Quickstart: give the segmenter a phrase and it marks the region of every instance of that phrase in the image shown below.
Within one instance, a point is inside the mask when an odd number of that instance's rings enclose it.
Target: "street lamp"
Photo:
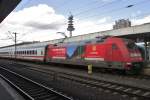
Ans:
[[[56,32],[58,33],[65,37],[65,38],[69,37],[64,33],[66,32]]]
[[[66,32],[56,32],[62,35],[63,36],[65,37],[62,39],[63,40],[58,43],[63,43],[66,38],[68,38],[68,36],[64,33]]]

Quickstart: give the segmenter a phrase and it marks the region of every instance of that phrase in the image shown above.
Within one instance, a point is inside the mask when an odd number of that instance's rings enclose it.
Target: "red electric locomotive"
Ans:
[[[0,57],[7,58],[15,58],[15,54],[17,59],[27,60],[34,61],[40,61],[60,63],[66,64],[87,66],[87,65],[91,64],[95,67],[97,67],[107,69],[115,69],[124,71],[129,72],[136,73],[140,71],[142,67],[142,61],[143,61],[140,53],[137,47],[133,41],[126,39],[114,37],[106,37],[104,38],[99,38],[92,40],[81,41],[69,43],[63,43],[55,45],[51,44],[47,45],[48,44],[41,45],[37,43],[38,44],[26,44],[18,46],[17,45],[17,49],[16,54],[15,51],[14,46],[4,47],[0,48]]]
[[[142,58],[140,53],[134,42],[130,40],[121,38],[113,37],[109,37],[105,38],[97,39],[90,41],[82,41],[75,43],[67,43],[56,45],[55,46],[49,45],[46,51],[46,57],[45,57],[47,62],[53,62],[66,64],[81,65],[87,66],[87,65],[91,64],[95,67],[98,67],[108,69],[116,69],[123,70],[129,72],[135,73],[139,72],[142,66]]]

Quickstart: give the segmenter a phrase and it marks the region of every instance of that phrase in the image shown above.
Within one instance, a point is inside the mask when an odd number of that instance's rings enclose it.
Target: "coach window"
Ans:
[[[32,54],[34,55],[34,50],[32,50]]]
[[[37,50],[35,50],[35,54],[37,55]]]
[[[43,51],[41,51],[41,55],[43,55]]]
[[[34,50],[32,50],[32,54],[34,55]]]

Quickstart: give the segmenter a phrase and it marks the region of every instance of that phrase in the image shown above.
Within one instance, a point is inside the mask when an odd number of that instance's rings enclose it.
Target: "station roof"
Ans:
[[[65,40],[65,42],[70,42],[71,40],[71,42],[75,41],[79,41],[84,39],[85,40],[89,39],[93,39],[97,37],[106,36],[114,36],[126,38],[134,40],[138,42],[143,42],[145,41],[150,42],[150,23],[143,23],[145,24],[137,25],[133,26],[124,28],[116,29],[109,30],[96,32],[82,35],[72,37]]]
[[[0,23],[7,17],[18,4],[21,0],[0,0]]]
[[[147,42],[145,41],[150,42],[150,23],[145,23],[145,24],[133,26],[128,28],[126,28],[119,30],[119,32],[123,33],[119,35],[118,33],[119,38],[120,37],[128,38],[134,40],[138,42]]]

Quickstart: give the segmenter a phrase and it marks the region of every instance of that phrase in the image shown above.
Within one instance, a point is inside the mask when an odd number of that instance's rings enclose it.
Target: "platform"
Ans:
[[[20,96],[17,92],[18,91],[16,91],[6,82],[0,77],[0,100],[24,100],[26,99],[22,99],[24,98]]]

